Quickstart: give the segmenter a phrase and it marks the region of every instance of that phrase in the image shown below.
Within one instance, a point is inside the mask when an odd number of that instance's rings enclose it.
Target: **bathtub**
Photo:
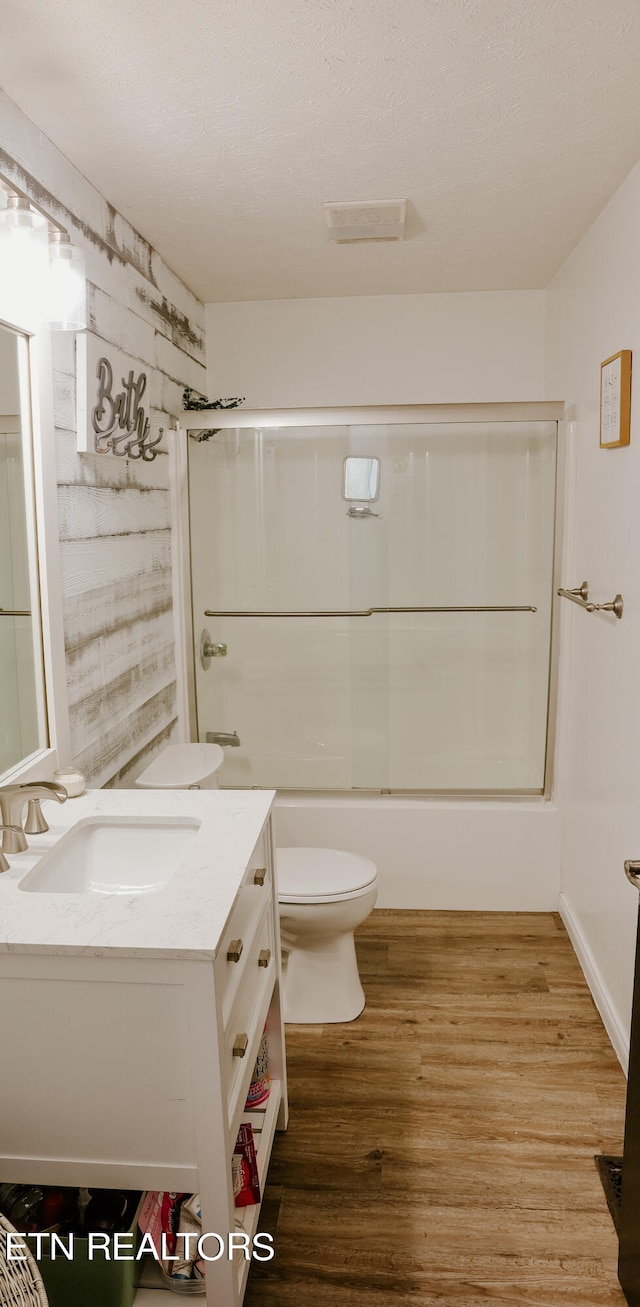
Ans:
[[[557,803],[537,797],[526,799],[472,800],[418,797],[329,795],[313,796],[281,792],[276,800],[276,841],[281,846],[303,845],[338,848],[367,855],[377,863],[379,874],[378,908],[508,911],[557,911],[561,884],[561,821]]]

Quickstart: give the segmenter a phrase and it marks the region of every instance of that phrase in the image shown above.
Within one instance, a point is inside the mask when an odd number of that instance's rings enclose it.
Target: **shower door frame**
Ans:
[[[422,790],[280,790],[281,794],[312,797],[353,796],[377,798],[383,796],[444,800],[453,799],[547,802],[554,794],[559,676],[559,632],[561,616],[556,593],[556,579],[562,575],[563,559],[571,552],[565,539],[568,514],[564,511],[568,460],[563,401],[542,400],[521,402],[327,407],[328,408],[182,410],[169,434],[169,474],[172,529],[172,560],[178,720],[178,738],[185,742],[197,739],[197,708],[195,678],[195,634],[191,596],[191,567],[187,433],[226,429],[259,428],[264,430],[295,426],[327,426],[485,423],[556,422],[557,428],[552,593],[544,782],[543,791],[501,790],[482,791],[458,790],[442,791]]]

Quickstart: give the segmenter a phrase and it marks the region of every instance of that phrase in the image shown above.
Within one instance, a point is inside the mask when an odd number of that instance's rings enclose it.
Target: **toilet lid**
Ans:
[[[373,861],[361,855],[333,849],[302,847],[277,848],[278,893],[280,901],[298,902],[306,900],[320,901],[326,898],[333,898],[364,889],[376,879],[377,869]]]

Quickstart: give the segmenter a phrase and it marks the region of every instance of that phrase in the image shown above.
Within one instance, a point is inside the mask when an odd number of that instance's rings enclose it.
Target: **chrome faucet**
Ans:
[[[2,828],[2,848],[0,852],[0,871],[6,871],[9,865],[4,855],[18,853],[27,850],[28,846],[25,833],[39,833],[49,829],[40,808],[40,801],[46,799],[54,799],[60,804],[69,797],[64,786],[54,782],[42,781],[0,787],[0,816]],[[26,803],[29,803],[27,818],[23,828],[22,811]]]
[[[211,731],[206,733],[206,743],[216,743],[223,747],[239,747],[241,742],[236,731],[230,733],[226,732]]]

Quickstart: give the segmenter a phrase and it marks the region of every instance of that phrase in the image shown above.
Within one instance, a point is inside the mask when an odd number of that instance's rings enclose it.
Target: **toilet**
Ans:
[[[224,760],[224,752],[218,744],[198,743],[172,743],[165,747],[135,781],[136,787],[156,789],[219,789],[217,774]]]
[[[333,849],[305,847],[283,847],[276,850],[278,893],[283,959],[284,1021],[301,1024],[352,1022],[365,1007],[365,996],[359,976],[353,932],[368,917],[377,899],[377,867],[365,856]],[[225,758],[220,745],[203,743],[168,744],[135,781],[137,787],[160,789],[219,789],[217,773]]]
[[[350,1022],[364,1010],[365,996],[359,976],[353,932],[373,910],[377,896],[377,867],[371,860],[360,855],[333,849],[305,847],[277,848],[277,870],[284,981],[284,1017],[286,1022],[302,1024]]]

